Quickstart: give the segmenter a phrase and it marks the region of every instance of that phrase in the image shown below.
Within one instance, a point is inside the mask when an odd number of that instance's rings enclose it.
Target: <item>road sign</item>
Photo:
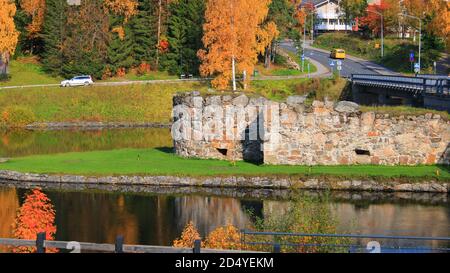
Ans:
[[[338,71],[341,71],[342,70],[342,66],[340,65],[338,65],[337,68]]]
[[[414,69],[415,73],[419,73],[420,69],[419,63],[415,63],[414,65]]]
[[[334,66],[335,65],[334,61],[330,61],[330,66]]]
[[[305,55],[303,53],[301,56],[302,61],[303,60],[305,59]]]
[[[340,60],[338,60],[337,63],[338,66],[341,66],[342,65],[342,61]]]
[[[409,58],[410,62],[414,62],[414,60],[415,56],[413,51],[411,51],[409,55]]]

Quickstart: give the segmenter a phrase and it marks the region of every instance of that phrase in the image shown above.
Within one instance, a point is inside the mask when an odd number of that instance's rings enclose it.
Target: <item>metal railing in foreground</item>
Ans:
[[[7,238],[0,238],[0,245],[15,247],[25,247],[36,248],[36,253],[46,253],[46,249],[57,249],[72,253],[90,252],[113,253],[254,253],[253,251],[227,250],[213,249],[201,248],[201,240],[195,240],[193,248],[178,248],[167,246],[134,245],[128,245],[124,244],[124,236],[117,236],[115,244],[103,244],[82,242],[70,241],[60,241],[46,240],[45,233],[39,233],[36,240],[11,239]]]
[[[299,252],[334,253],[339,252],[364,253],[450,253],[450,237],[429,237],[407,236],[366,235],[348,234],[318,234],[296,233],[272,232],[261,232],[241,230],[241,244],[247,249],[253,249],[261,251],[284,252]]]

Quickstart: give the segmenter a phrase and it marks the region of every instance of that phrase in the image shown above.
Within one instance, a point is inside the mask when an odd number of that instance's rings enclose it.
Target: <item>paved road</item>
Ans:
[[[96,86],[120,86],[142,84],[168,84],[188,82],[201,82],[207,80],[212,80],[209,78],[192,78],[190,79],[179,79],[157,80],[139,80],[133,81],[107,82],[97,82],[92,85]],[[252,79],[256,81],[272,80],[274,81],[281,80],[298,79],[302,78],[315,77],[326,77],[330,76],[329,70],[323,66],[319,63],[312,61],[313,64],[317,67],[317,71],[313,73],[294,76],[262,76]],[[59,87],[61,84],[42,84],[40,85],[28,85],[6,86],[0,86],[0,90],[11,89],[22,89],[26,88],[47,87]]]
[[[379,65],[372,62],[357,58],[352,56],[348,56],[345,60],[342,61],[342,65],[341,76],[348,77],[352,74],[370,74],[393,75],[399,74]],[[305,57],[310,58],[314,60],[331,69],[330,63],[332,59],[329,58],[330,52],[325,50],[313,48],[309,46],[306,46],[305,53]],[[292,42],[284,42],[279,45],[283,48],[292,52],[297,52],[297,50]],[[336,65],[332,68],[336,69]]]

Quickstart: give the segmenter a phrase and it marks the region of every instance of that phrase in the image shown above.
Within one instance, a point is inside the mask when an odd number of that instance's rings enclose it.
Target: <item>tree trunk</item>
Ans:
[[[157,41],[156,58],[156,69],[159,70],[159,50],[160,42],[161,30],[162,12],[162,0],[159,0],[159,5],[158,18]]]

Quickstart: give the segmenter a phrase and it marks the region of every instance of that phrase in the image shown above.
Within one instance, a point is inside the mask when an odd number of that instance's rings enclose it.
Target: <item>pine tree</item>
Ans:
[[[172,2],[169,6],[169,11],[171,15],[169,18],[167,35],[170,47],[168,53],[162,57],[162,66],[172,74],[189,73],[199,75],[199,70],[200,62],[196,54],[198,50],[202,48],[202,41],[203,31],[202,26],[204,22],[205,4],[205,0],[181,0],[176,2]]]
[[[138,65],[144,62],[148,63],[156,68],[155,64],[156,62],[156,54],[157,34],[156,23],[157,25],[156,6],[153,0],[139,0],[138,7],[138,13],[129,20],[129,27],[133,41],[133,53],[135,62],[134,65]]]
[[[133,55],[133,38],[128,27],[113,26],[121,21],[116,18],[111,20],[113,28],[113,32],[112,37],[110,43],[109,41],[107,56],[108,54],[108,68],[110,72],[114,74],[117,73],[118,69],[124,69],[126,70],[133,66],[136,62]]]
[[[46,2],[47,6],[44,18],[43,30],[41,35],[44,43],[44,48],[41,54],[41,60],[44,70],[53,75],[61,75],[63,62],[62,45],[64,38],[65,27],[67,20],[66,21],[67,2],[63,0],[47,0]]]

